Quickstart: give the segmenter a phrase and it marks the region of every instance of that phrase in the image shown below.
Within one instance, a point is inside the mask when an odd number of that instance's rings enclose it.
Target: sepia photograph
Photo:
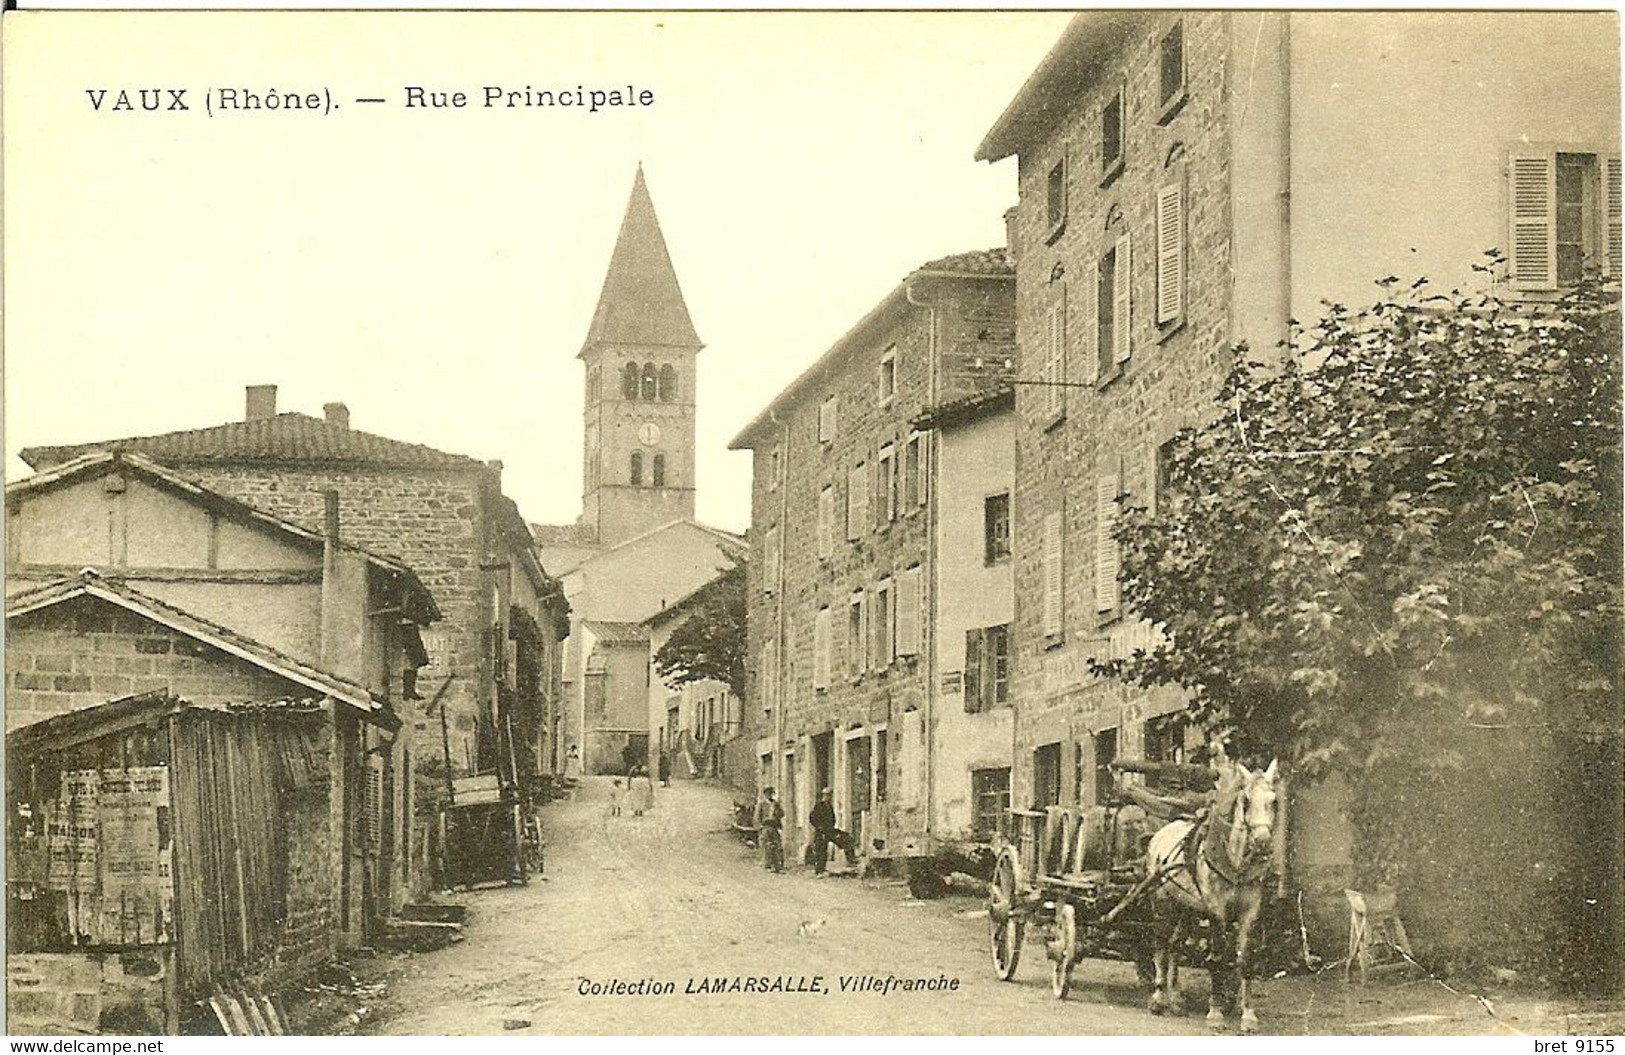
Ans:
[[[5,476],[5,1031],[11,1037],[1132,1036],[1186,1049],[1214,1036],[1535,1037],[1519,1050],[1606,1055],[1625,1030],[1625,468],[1621,457],[1621,27],[1617,10],[1370,11],[1151,8],[1077,11],[5,11],[0,20]]]

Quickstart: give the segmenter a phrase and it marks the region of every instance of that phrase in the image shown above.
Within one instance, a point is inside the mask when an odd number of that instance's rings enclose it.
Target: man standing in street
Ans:
[[[783,873],[784,867],[782,834],[783,806],[777,801],[775,788],[768,786],[763,789],[756,806],[755,822],[758,841],[762,851],[765,867],[776,873]]]
[[[832,804],[832,790],[827,787],[822,790],[819,801],[810,812],[809,821],[812,832],[812,852],[815,877],[824,877],[828,859],[829,847],[831,843],[844,850],[848,867],[855,867],[854,843],[850,834],[837,828],[835,814]]]

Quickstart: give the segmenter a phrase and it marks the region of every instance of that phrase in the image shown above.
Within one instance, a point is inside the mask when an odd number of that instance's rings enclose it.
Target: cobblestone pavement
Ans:
[[[681,1033],[806,1034],[1203,1033],[1201,1018],[1157,1019],[1147,1014],[1130,965],[1089,962],[1080,967],[1068,1002],[1053,1000],[1041,944],[1030,940],[1015,983],[999,983],[992,974],[980,904],[969,898],[914,903],[903,886],[882,880],[814,879],[805,868],[772,875],[726,829],[730,796],[722,789],[682,782],[657,790],[656,808],[642,818],[607,816],[608,784],[590,779],[573,802],[552,804],[542,815],[548,838],[547,881],[472,893],[465,941],[441,952],[403,958],[373,1031],[394,1034],[500,1034],[524,1021],[514,1032],[540,1034],[652,1034]],[[705,980],[738,977],[821,978],[828,993],[687,994]],[[958,979],[959,990],[855,995],[838,991],[843,974]],[[578,992],[584,981],[602,984],[646,980],[672,981],[676,991],[670,996],[588,996]],[[1205,984],[1205,976],[1191,971],[1185,985]]]

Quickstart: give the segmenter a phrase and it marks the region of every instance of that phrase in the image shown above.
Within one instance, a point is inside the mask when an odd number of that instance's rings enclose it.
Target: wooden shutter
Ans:
[[[1100,318],[1095,310],[1100,294],[1100,263],[1097,261],[1082,285],[1085,291],[1082,295],[1082,326],[1084,330],[1084,350],[1081,355],[1084,360],[1084,385],[1091,385],[1100,380]]]
[[[975,713],[985,709],[982,689],[983,673],[983,635],[980,627],[966,630],[965,641],[965,654],[963,674],[963,688],[964,710],[969,713]]]
[[[1130,236],[1126,234],[1117,239],[1115,251],[1113,324],[1113,358],[1116,363],[1126,362],[1130,358],[1132,329],[1131,306],[1132,277]]]
[[[1184,308],[1185,263],[1183,190],[1179,184],[1172,184],[1158,189],[1156,200],[1156,320],[1159,325],[1176,321],[1182,316]]]
[[[1046,416],[1056,416],[1065,412],[1065,336],[1066,324],[1064,286],[1062,295],[1049,309],[1045,330],[1046,345],[1044,363],[1045,398]]]
[[[829,685],[830,677],[831,614],[829,608],[820,608],[815,617],[814,628],[814,663],[813,678],[815,688],[825,688]]]
[[[1552,289],[1557,285],[1555,183],[1556,159],[1553,153],[1514,155],[1509,160],[1509,190],[1510,220],[1509,243],[1509,276],[1512,287],[1520,289]]]
[[[821,559],[828,559],[832,554],[835,507],[835,493],[833,485],[827,485],[821,489],[819,499],[817,533],[817,552]]]
[[[1621,277],[1625,270],[1625,255],[1622,251],[1622,230],[1621,226],[1622,206],[1622,182],[1621,159],[1618,155],[1603,158],[1604,200],[1606,215],[1606,249],[1609,274],[1615,278]]]
[[[1044,522],[1043,575],[1043,630],[1046,635],[1058,634],[1062,631],[1063,609],[1062,597],[1063,581],[1062,559],[1063,555],[1063,514],[1059,511],[1046,514]]]
[[[360,806],[357,817],[357,842],[362,850],[376,851],[382,849],[384,792],[384,759],[377,755],[369,755],[367,760]]]
[[[1112,534],[1116,524],[1118,508],[1117,501],[1120,485],[1120,472],[1115,470],[1097,478],[1095,583],[1096,611],[1102,613],[1114,611],[1118,604],[1118,588],[1117,577],[1119,566],[1118,545]]]
[[[922,572],[918,566],[904,570],[898,579],[897,596],[895,600],[897,629],[897,653],[907,656],[916,655],[920,652],[921,608],[921,592]]]

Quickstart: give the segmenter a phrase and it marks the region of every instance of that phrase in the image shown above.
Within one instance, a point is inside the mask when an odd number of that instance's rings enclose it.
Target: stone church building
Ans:
[[[695,425],[698,354],[703,347],[691,319],[640,166],[589,330],[578,357],[585,364],[582,514],[573,525],[531,524],[544,567],[562,580],[572,614],[563,672],[563,706],[556,743],[580,747],[583,773],[620,773],[635,760],[657,772],[661,752],[672,749],[659,738],[665,722],[651,722],[651,696],[664,694],[653,671],[647,621],[708,582],[745,551],[743,538],[696,521]]]

